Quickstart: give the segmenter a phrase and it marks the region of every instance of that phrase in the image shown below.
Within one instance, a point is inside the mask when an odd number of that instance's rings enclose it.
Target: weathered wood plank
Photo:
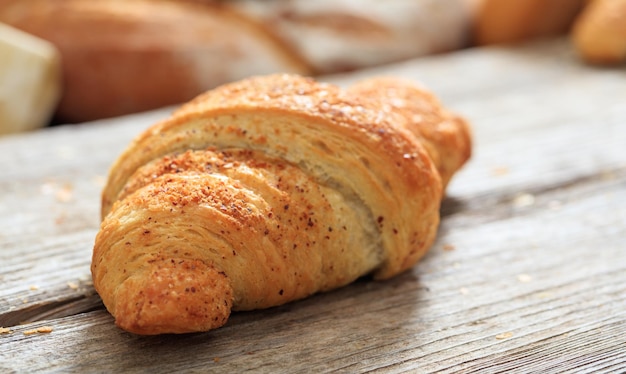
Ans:
[[[365,74],[392,74],[422,81],[450,106],[472,120],[477,144],[474,159],[453,182],[442,210],[444,217],[436,246],[415,269],[387,282],[360,281],[344,289],[271,310],[234,314],[226,327],[207,334],[145,338],[126,334],[113,327],[111,318],[101,307],[88,278],[91,248],[97,228],[100,190],[109,165],[135,134],[168,113],[168,109],[142,115],[0,139],[0,266],[0,326],[11,326],[12,334],[0,334],[0,371],[108,371],[237,370],[306,372],[317,371],[432,371],[467,372],[515,369],[522,371],[626,371],[626,253],[622,250],[626,229],[626,75],[623,70],[592,69],[579,64],[566,44],[559,41],[512,48],[472,50],[329,79],[344,84]],[[22,332],[45,324],[55,328],[51,333],[25,336]],[[41,319],[45,321],[22,325],[18,322]]]
[[[362,281],[343,289],[270,310],[235,314],[227,326],[210,333],[184,336],[138,337],[112,328],[112,317],[101,311],[14,328],[14,333],[1,336],[0,367],[11,369],[82,371],[88,368],[99,371],[126,371],[133,368],[158,372],[169,372],[176,369],[257,370],[272,372],[348,371],[357,372],[376,370],[395,372],[406,370],[464,372],[484,370],[519,369],[523,371],[574,368],[597,371],[606,366],[618,372],[626,367],[626,254],[622,249],[626,228],[615,224],[623,222],[626,206],[626,172],[609,181],[591,181],[537,196],[534,204],[524,207],[502,202],[501,211],[517,210],[516,214],[504,214],[498,219],[456,226],[456,222],[467,220],[466,215],[480,214],[481,209],[459,212],[444,221],[445,228],[435,248],[417,269],[386,282]],[[49,324],[55,330],[49,335],[23,336],[22,331]]]

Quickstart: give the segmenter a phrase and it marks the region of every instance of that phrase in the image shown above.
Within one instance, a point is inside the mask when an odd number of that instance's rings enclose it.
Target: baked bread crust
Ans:
[[[436,237],[443,186],[437,167],[452,165],[447,159],[456,146],[456,135],[426,146],[422,144],[428,133],[438,133],[437,126],[447,131],[446,116],[421,122],[432,130],[412,132],[409,125],[416,113],[409,108],[398,110],[388,102],[395,97],[406,105],[435,106],[431,99],[413,101],[403,95],[420,89],[400,80],[380,79],[388,87],[381,96],[363,96],[377,79],[347,90],[294,75],[273,75],[253,78],[222,86],[196,98],[136,138],[112,167],[102,202],[103,223],[95,243],[92,267],[95,287],[120,327],[139,334],[177,333],[208,330],[223,325],[231,310],[247,310],[274,306],[345,285],[370,272],[377,279],[387,279],[413,266],[425,253]],[[457,150],[463,159],[469,157],[469,129],[464,122],[455,129],[466,142]],[[441,158],[438,166],[430,159],[435,152]]]

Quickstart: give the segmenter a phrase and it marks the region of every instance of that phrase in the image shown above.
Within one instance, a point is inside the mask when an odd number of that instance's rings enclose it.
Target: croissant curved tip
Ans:
[[[122,283],[117,290],[114,311],[117,325],[124,330],[141,335],[172,334],[206,331],[219,327],[225,324],[230,314],[233,298],[230,283],[225,274],[197,260],[179,259],[163,259],[151,263],[144,276],[133,276]]]

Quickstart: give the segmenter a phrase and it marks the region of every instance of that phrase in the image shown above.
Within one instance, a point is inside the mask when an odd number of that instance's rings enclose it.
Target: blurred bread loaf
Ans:
[[[471,22],[470,3],[466,0],[314,0],[264,0],[237,0],[226,2],[241,13],[261,21],[269,31],[276,35],[303,57],[313,68],[316,73],[332,73],[378,65],[415,57],[459,49],[467,44]]]
[[[309,75],[342,71],[376,65],[418,56],[457,49],[465,46],[470,19],[467,0],[361,0],[277,1],[236,0],[228,1],[182,0],[0,0],[0,21],[47,40],[56,45],[62,54],[64,91],[57,113],[60,121],[77,122],[121,115],[181,103],[210,88],[248,76],[279,72]]]
[[[572,36],[575,45],[582,58],[591,63],[598,64],[613,64],[624,63],[626,60],[626,0],[594,0],[587,6],[574,25]]]
[[[218,84],[250,75],[281,71],[307,74],[310,70],[297,56],[290,54],[273,38],[254,22],[224,8],[181,2],[142,0],[1,0],[0,5],[0,20],[51,42],[57,46],[63,57],[64,92],[57,112],[63,121],[78,122],[142,111],[186,101],[203,91]]]
[[[558,35],[568,32],[574,20],[586,1],[583,0],[476,0],[476,10],[474,36],[474,42],[478,45],[483,45],[516,42],[534,38]]]

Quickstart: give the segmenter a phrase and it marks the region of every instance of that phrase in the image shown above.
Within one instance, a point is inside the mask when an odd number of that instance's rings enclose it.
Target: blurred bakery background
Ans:
[[[141,112],[182,103],[215,86],[249,76],[277,72],[290,72],[313,76],[338,73],[469,48],[562,35],[575,44],[583,63],[620,64],[626,57],[626,0],[255,0],[0,0],[0,135],[27,131],[56,124],[77,123]]]

